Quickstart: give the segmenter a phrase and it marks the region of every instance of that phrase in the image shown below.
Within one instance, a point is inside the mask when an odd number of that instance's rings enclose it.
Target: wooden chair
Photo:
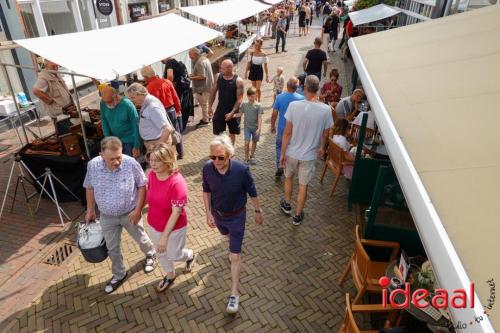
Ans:
[[[378,281],[380,277],[384,276],[387,267],[390,261],[395,260],[399,252],[400,246],[397,242],[361,239],[361,233],[360,226],[356,225],[355,235],[356,237],[354,250],[351,258],[340,279],[339,284],[342,285],[351,271],[353,282],[358,292],[353,302],[356,305],[366,292],[375,293],[381,293],[381,288]],[[384,262],[372,261],[366,251],[365,246],[384,248],[393,248],[388,262]]]
[[[353,162],[347,161],[345,159],[345,151],[334,142],[330,138],[328,145],[328,156],[323,169],[320,179],[320,183],[322,183],[327,169],[329,168],[335,176],[330,194],[330,197],[333,196],[335,190],[342,173],[343,167],[349,165],[353,165]]]
[[[351,144],[354,146],[356,146],[359,140],[359,135],[361,126],[360,125],[352,124],[351,127],[351,134],[350,132]],[[366,139],[370,139],[374,138],[375,130],[367,127],[365,130],[365,142],[366,140]]]
[[[381,304],[355,305],[351,305],[350,296],[347,292],[346,297],[346,310],[344,320],[339,329],[338,333],[378,333],[380,330],[360,330],[356,322],[354,317],[354,313],[379,313],[388,312],[389,315],[384,325],[384,328],[390,328],[397,318],[399,310],[393,308],[388,304],[386,308]]]

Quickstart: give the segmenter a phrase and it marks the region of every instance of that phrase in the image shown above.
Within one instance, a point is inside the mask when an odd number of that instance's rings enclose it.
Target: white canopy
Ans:
[[[285,0],[262,0],[265,2],[269,4],[274,5],[278,4],[284,1]]]
[[[352,21],[354,26],[365,24],[381,20],[395,15],[402,12],[397,8],[388,6],[384,4],[380,4],[366,9],[360,10],[355,11],[348,14]]]
[[[176,54],[207,41],[218,37],[220,33],[174,14],[170,14],[148,20],[104,29],[29,39],[15,40],[17,44],[74,72],[98,79],[110,80],[119,75],[124,75],[140,69],[143,65],[149,65]]]
[[[229,0],[207,5],[183,7],[179,8],[183,11],[219,25],[224,25],[236,22],[240,20],[254,15],[271,7],[271,6],[252,0]]]
[[[470,282],[475,282],[475,308],[457,309],[450,307],[455,324],[462,322],[468,327],[457,331],[471,333],[500,332],[500,307],[497,303],[485,316],[485,307],[490,306],[495,297],[495,290],[486,281],[500,279],[500,269],[498,249],[500,230],[498,207],[500,180],[500,142],[498,138],[500,87],[500,5],[488,7],[425,22],[351,39],[348,43],[358,72],[390,156],[391,161],[402,187],[417,228],[439,284],[451,294],[454,289],[469,289]],[[462,45],[467,40],[467,48]]]

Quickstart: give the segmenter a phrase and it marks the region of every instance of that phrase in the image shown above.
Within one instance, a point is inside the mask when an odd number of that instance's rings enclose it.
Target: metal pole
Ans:
[[[71,74],[73,88],[73,92],[75,97],[75,103],[79,117],[82,130],[83,140],[84,138],[84,144],[87,156],[87,157],[90,161],[91,155],[90,157],[90,152],[88,146],[85,127],[81,112],[77,89],[74,77],[74,74]]]
[[[16,109],[19,119],[21,123],[25,139],[28,145],[29,141],[26,130],[23,125],[22,122],[21,114],[19,106],[16,99],[15,95],[10,78],[10,77],[6,68],[4,64],[2,64],[2,69],[6,78],[9,88],[11,94],[16,107]],[[21,146],[23,146],[23,143],[21,139]],[[16,125],[16,131],[17,129],[17,123]]]
[[[7,183],[5,190],[4,199],[3,197],[2,205],[0,211],[0,219],[1,219],[8,194],[15,166],[16,163],[14,159],[13,158],[11,169]]]

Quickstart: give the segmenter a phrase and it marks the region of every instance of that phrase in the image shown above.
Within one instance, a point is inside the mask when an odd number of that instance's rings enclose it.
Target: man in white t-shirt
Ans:
[[[285,181],[284,186],[284,199],[281,200],[280,207],[284,213],[290,215],[292,208],[290,203],[293,189],[293,176],[298,173],[299,183],[299,188],[297,198],[297,202],[293,219],[293,225],[300,225],[304,217],[303,209],[306,201],[308,185],[314,175],[316,157],[322,157],[324,153],[324,148],[328,138],[329,128],[333,125],[333,121],[330,107],[318,100],[317,95],[319,88],[319,79],[314,75],[308,75],[304,84],[304,92],[305,100],[291,102],[285,115],[286,125],[283,135],[280,162],[281,166],[284,167]]]

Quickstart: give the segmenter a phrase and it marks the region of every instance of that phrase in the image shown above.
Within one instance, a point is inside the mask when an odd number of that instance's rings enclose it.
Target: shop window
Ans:
[[[147,3],[137,3],[133,4],[128,4],[129,9],[130,17],[131,22],[135,22],[139,20],[140,17],[150,15],[149,9]]]
[[[6,66],[13,88],[15,93],[22,91],[22,87],[19,78],[17,70],[13,67],[9,66]],[[0,68],[0,96],[6,95],[10,95],[9,85],[8,87],[7,79],[4,75],[3,71]],[[14,64],[14,60],[12,56],[11,51],[5,51],[0,51],[0,62],[10,64]],[[0,42],[8,40],[5,35],[4,30],[0,21]]]
[[[170,2],[167,0],[160,0],[158,1],[159,13],[162,13],[168,11],[170,8]]]
[[[21,15],[24,25],[26,33],[26,37],[28,38],[32,38],[39,37],[40,35],[38,29],[36,25],[35,18],[33,12],[32,4],[28,3],[20,3],[19,6],[20,11]]]
[[[85,0],[78,0],[79,9],[80,11],[83,24],[84,31],[88,31],[93,29],[91,18],[93,15],[92,10],[93,10],[91,1]]]
[[[73,10],[71,5],[71,1],[52,1],[48,2],[41,2],[40,4],[43,15],[44,21],[48,35],[56,35],[60,34],[76,32],[77,31],[75,21]]]

